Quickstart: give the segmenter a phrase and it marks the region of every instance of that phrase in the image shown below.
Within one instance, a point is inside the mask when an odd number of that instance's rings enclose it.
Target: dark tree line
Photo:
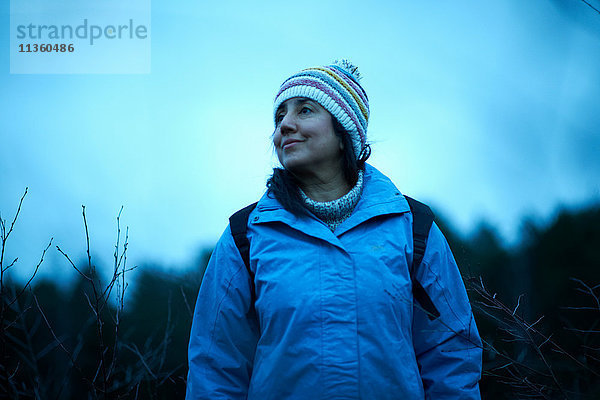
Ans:
[[[187,347],[192,314],[202,275],[211,251],[203,251],[194,267],[183,273],[168,272],[159,266],[140,266],[135,273],[135,283],[129,290],[127,282],[131,270],[126,264],[127,236],[117,238],[111,277],[103,280],[97,271],[101,266],[88,253],[88,258],[75,263],[62,250],[49,247],[47,251],[59,251],[77,272],[77,280],[66,289],[60,289],[56,282],[36,278],[27,283],[11,281],[9,273],[14,264],[4,260],[4,249],[9,239],[12,223],[2,220],[0,347],[0,397],[54,399],[117,398],[184,398],[187,369]],[[509,249],[504,246],[492,227],[484,224],[470,238],[461,237],[442,221],[438,221],[447,237],[464,276],[484,345],[484,375],[481,382],[482,398],[489,399],[539,398],[600,399],[600,264],[600,208],[594,207],[582,211],[561,213],[551,225],[542,227],[529,222],[524,224],[524,238],[518,246]]]
[[[562,211],[550,226],[539,227],[527,220],[523,225],[523,237],[519,245],[510,249],[504,248],[492,226],[484,225],[470,238],[462,239],[449,232],[449,240],[466,283],[484,345],[484,374],[481,385],[483,398],[498,399],[527,398],[600,399],[600,232],[600,207],[596,206],[588,209],[574,212]]]

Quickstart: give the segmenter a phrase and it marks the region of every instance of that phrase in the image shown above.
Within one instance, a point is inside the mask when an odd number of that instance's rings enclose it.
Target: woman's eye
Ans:
[[[283,114],[280,114],[276,116],[275,120],[276,124],[279,124],[282,120],[284,116]]]
[[[312,111],[313,110],[308,107],[303,107],[300,112],[300,113],[304,114],[312,112]]]

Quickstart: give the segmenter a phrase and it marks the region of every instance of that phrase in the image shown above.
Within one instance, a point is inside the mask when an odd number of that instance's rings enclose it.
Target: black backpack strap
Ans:
[[[424,256],[427,244],[428,235],[434,220],[434,214],[428,206],[405,195],[405,197],[409,204],[413,217],[413,261],[410,267],[410,274],[412,283],[413,297],[427,314],[430,320],[434,320],[440,316],[440,314],[422,285],[415,278],[416,272],[420,266]]]
[[[253,284],[254,280],[254,276],[250,268],[249,255],[250,243],[247,236],[247,227],[249,216],[256,206],[258,202],[255,202],[233,214],[229,219],[231,232],[232,236],[245,265]]]

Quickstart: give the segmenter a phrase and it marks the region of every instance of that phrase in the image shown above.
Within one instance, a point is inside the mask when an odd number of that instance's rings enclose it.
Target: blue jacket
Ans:
[[[408,267],[412,260],[412,216],[407,202],[390,180],[368,164],[365,172],[363,193],[352,215],[333,232],[320,220],[312,215],[298,217],[285,210],[274,198],[264,195],[249,218],[250,266],[255,274],[255,298],[252,293],[250,278],[228,227],[218,242],[205,272],[195,310],[190,337],[187,399],[247,399],[251,400],[314,399],[480,399],[478,383],[481,371],[481,343],[459,271],[445,239],[436,224],[432,226],[423,262],[416,276],[442,315],[432,322],[413,301]]]

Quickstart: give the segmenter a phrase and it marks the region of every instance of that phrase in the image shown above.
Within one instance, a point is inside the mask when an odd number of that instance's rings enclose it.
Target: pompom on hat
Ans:
[[[355,158],[359,158],[362,152],[367,146],[366,138],[369,115],[369,105],[366,93],[359,83],[360,77],[357,67],[346,60],[335,61],[332,65],[314,67],[305,69],[293,75],[283,82],[276,96],[274,103],[274,120],[280,105],[290,98],[301,97],[307,98],[317,102],[329,112],[344,128],[351,137]]]

